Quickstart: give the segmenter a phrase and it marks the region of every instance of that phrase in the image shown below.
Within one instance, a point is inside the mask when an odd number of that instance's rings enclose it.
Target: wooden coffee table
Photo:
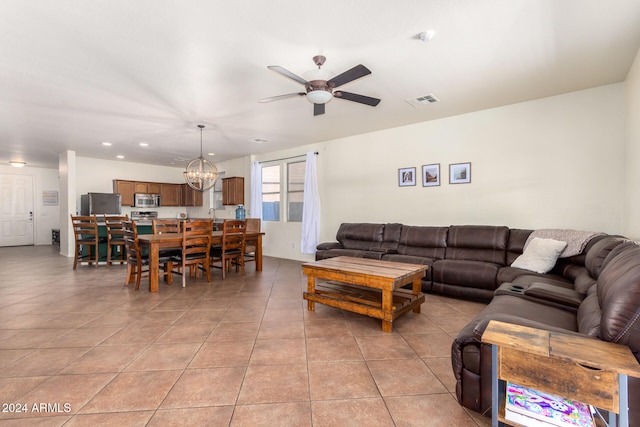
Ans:
[[[425,296],[421,292],[421,280],[429,266],[342,256],[302,264],[303,272],[308,277],[308,290],[303,294],[308,303],[308,311],[315,311],[315,302],[365,315],[382,320],[382,331],[392,332],[392,322],[401,315],[411,310],[416,313],[420,313],[420,306],[425,300]],[[412,284],[412,290],[398,288],[408,284]],[[316,278],[323,279],[331,282],[316,283]]]

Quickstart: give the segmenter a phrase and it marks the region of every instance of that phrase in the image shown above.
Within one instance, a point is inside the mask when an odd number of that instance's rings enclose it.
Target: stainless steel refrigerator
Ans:
[[[105,193],[94,193],[90,192],[81,196],[81,214],[84,215],[98,214],[107,215],[114,215],[121,214],[121,194]]]

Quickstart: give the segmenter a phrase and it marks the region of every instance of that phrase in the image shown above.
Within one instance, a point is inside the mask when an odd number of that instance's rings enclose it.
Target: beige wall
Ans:
[[[625,129],[625,84],[616,84],[553,97],[367,134],[344,138],[286,152],[290,155],[319,150],[318,167],[322,206],[321,241],[333,240],[340,222],[397,222],[416,225],[495,224],[521,228],[570,228],[622,233]],[[299,254],[299,224],[266,223],[264,228],[268,235],[265,254],[305,260],[312,257]],[[398,168],[415,167],[420,171],[422,164],[441,163],[441,183],[439,187],[423,187],[419,181],[415,187],[398,187]],[[448,164],[460,162],[472,162],[472,182],[468,184],[448,185]],[[281,157],[278,152],[257,159]]]
[[[636,56],[635,61],[627,77],[626,84],[626,99],[627,119],[626,123],[627,135],[625,158],[625,196],[624,221],[623,234],[636,240],[640,240],[640,50]]]
[[[638,214],[640,206],[636,196],[639,180],[640,125],[637,119],[640,101],[640,68],[637,61],[626,82],[473,113],[256,156],[255,160],[261,161],[319,151],[318,168],[322,205],[321,241],[333,240],[340,222],[399,222],[416,225],[497,224],[526,228],[571,228],[619,233],[635,238],[640,234]],[[99,160],[79,157],[77,161],[77,196],[90,191],[111,192],[111,180],[115,178],[173,182],[182,182],[182,169]],[[304,260],[312,257],[299,254],[300,223],[265,223],[262,229],[267,233],[264,244],[265,255]],[[397,187],[397,169],[404,167],[420,167],[430,163],[440,163],[442,184],[438,187]],[[250,157],[218,163],[218,168],[229,176],[245,176],[246,205],[249,205]],[[448,185],[448,163],[472,162],[472,184]],[[53,176],[36,176],[36,189],[52,189],[43,184],[56,186],[57,170],[44,170]],[[41,220],[37,239],[44,244],[52,226],[50,217]],[[209,199],[205,195],[205,207],[188,209],[191,216],[208,216]],[[235,207],[216,212],[216,217],[232,217]],[[161,216],[171,216],[179,208],[162,208]]]

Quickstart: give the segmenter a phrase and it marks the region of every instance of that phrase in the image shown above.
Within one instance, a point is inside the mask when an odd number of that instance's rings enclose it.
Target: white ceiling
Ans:
[[[124,161],[181,166],[199,153],[199,123],[204,124],[204,152],[215,152],[214,162],[373,131],[624,81],[640,45],[640,0],[328,0],[313,3],[299,0],[54,0],[1,0],[0,5],[0,164],[22,159],[32,166],[57,167],[58,153],[72,149],[78,156],[111,159],[123,154]],[[376,108],[336,98],[326,105],[326,115],[313,117],[313,107],[303,96],[258,104],[260,98],[302,91],[303,86],[266,68],[277,64],[300,76],[315,68],[311,58],[320,53],[328,57],[324,69],[336,74],[363,63],[373,74],[340,87],[344,90],[383,99]],[[440,103],[415,107],[405,100],[431,93],[440,98]],[[435,30],[435,36],[428,44],[419,40],[418,33]],[[271,142],[260,144],[249,141],[257,137]],[[104,141],[112,142],[111,148],[100,145]]]

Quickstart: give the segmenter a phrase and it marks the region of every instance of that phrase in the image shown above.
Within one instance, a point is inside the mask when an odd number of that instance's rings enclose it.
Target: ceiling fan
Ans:
[[[325,113],[325,104],[333,98],[343,99],[375,107],[379,104],[380,99],[334,89],[355,80],[370,74],[372,72],[364,66],[360,64],[328,80],[316,79],[309,81],[279,66],[268,66],[268,68],[304,85],[306,92],[299,92],[259,99],[259,102],[268,102],[296,96],[306,96],[308,100],[314,104],[314,116],[320,115]],[[326,59],[323,55],[313,56],[313,60],[320,70]]]

